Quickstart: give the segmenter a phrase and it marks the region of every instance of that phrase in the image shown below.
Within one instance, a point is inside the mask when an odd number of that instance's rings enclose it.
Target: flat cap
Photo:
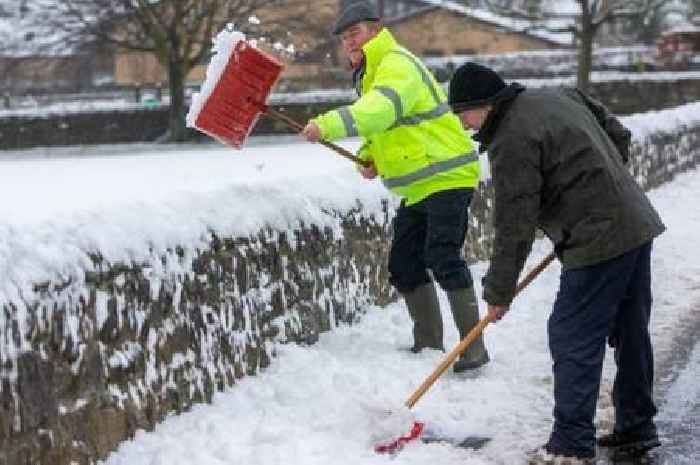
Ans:
[[[365,1],[354,1],[345,5],[335,23],[332,31],[334,35],[339,35],[345,30],[351,26],[362,21],[380,21],[380,16],[373,4]]]

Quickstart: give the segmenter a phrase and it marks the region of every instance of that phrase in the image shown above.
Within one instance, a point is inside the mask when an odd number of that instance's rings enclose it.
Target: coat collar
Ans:
[[[474,135],[474,139],[479,142],[479,152],[484,153],[493,139],[500,123],[510,107],[518,95],[525,90],[525,87],[518,83],[511,83],[505,90],[502,97],[496,102],[487,117],[482,127],[478,133]]]
[[[393,49],[397,48],[398,44],[391,33],[387,28],[382,28],[378,33],[363,46],[363,50],[365,58],[365,65],[367,69],[372,70],[376,68],[383,57]]]
[[[388,29],[382,28],[377,35],[368,41],[363,47],[363,60],[362,64],[353,74],[353,79],[358,95],[362,95],[365,90],[364,88],[365,82],[372,82],[375,73],[381,61],[390,51],[399,47],[398,43]]]

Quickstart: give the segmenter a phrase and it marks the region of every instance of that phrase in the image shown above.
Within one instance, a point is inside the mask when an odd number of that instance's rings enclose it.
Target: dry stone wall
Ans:
[[[313,344],[320,333],[357,320],[370,304],[384,305],[396,297],[388,283],[385,265],[390,239],[391,205],[385,204],[383,214],[367,216],[360,205],[351,211],[326,211],[334,227],[301,224],[290,231],[264,230],[250,237],[220,237],[212,230],[208,249],[153,251],[143,263],[108,263],[96,252],[93,272],[35,285],[35,295],[18,301],[0,302],[0,465],[49,465],[90,464],[103,457],[139,429],[152,429],[167,413],[186,411],[193,403],[210,401],[213,393],[235,385],[240,377],[254,375],[274,361],[276,346],[286,343]],[[631,170],[640,183],[651,189],[700,163],[700,125],[635,141],[632,151]],[[486,259],[492,238],[490,185],[482,185],[473,202],[467,256]]]
[[[168,413],[186,411],[193,403],[210,401],[213,393],[235,384],[238,378],[253,375],[270,364],[278,343],[313,344],[320,333],[353,321],[372,303],[386,304],[392,297],[384,264],[389,238],[389,207],[383,217],[364,217],[359,209],[348,212],[327,212],[338,223],[336,228],[302,225],[290,233],[267,229],[252,237],[224,238],[212,233],[208,250],[173,249],[161,254],[153,253],[148,263],[106,263],[98,254],[93,257],[96,270],[74,280],[36,284],[36,300],[0,303],[0,347],[4,351],[0,373],[0,465],[91,463],[106,454],[140,428],[150,429]]]

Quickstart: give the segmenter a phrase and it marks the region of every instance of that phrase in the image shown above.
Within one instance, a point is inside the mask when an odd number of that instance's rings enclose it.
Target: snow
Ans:
[[[217,146],[197,146],[184,150],[163,150],[156,148],[131,154],[122,152],[106,156],[98,150],[91,156],[45,158],[41,149],[13,157],[10,151],[0,157],[0,197],[17,199],[0,205],[0,301],[16,300],[18,292],[31,296],[30,284],[77,274],[92,267],[88,252],[98,250],[109,261],[141,261],[147,258],[150,249],[164,250],[178,245],[205,246],[209,241],[208,232],[213,229],[224,235],[243,236],[254,233],[265,225],[285,231],[301,221],[323,225],[330,221],[322,209],[351,209],[358,198],[371,211],[381,209],[380,201],[387,195],[379,182],[361,183],[352,164],[319,145],[309,145],[296,140],[285,146],[252,145],[239,152]],[[350,141],[349,148],[357,148],[357,141]]]
[[[14,108],[0,110],[0,117],[48,117],[52,115],[62,115],[82,113],[124,111],[135,110],[140,110],[144,108],[144,104],[136,102],[132,99],[122,98],[114,98],[66,101],[43,105],[29,99],[27,102],[19,103],[19,97],[12,100]],[[161,104],[166,106],[170,98],[167,98]]]
[[[52,115],[56,115],[103,111],[107,112],[111,111],[144,109],[144,105],[125,98],[112,98],[64,102],[46,105],[31,101],[25,104],[16,99],[12,101],[13,108],[8,109],[0,108],[0,117],[48,117]],[[345,103],[356,99],[356,93],[353,89],[346,88],[342,89],[327,89],[298,92],[274,92],[270,95],[268,103],[272,105],[321,103]],[[639,72],[595,71],[590,74],[593,83],[620,81],[654,81],[675,82],[685,80],[700,80],[700,71],[662,72]],[[575,86],[576,76],[565,76],[542,79],[515,79],[521,84],[532,87],[559,86]],[[425,61],[430,64],[444,66],[447,62],[451,61],[456,65],[472,60],[474,56],[461,56],[432,58]],[[538,51],[525,54],[533,56],[547,54],[554,56],[560,55],[556,50],[548,53]],[[190,122],[201,108],[190,111]],[[160,105],[167,105],[169,98],[165,95]],[[447,83],[442,85],[447,89]],[[202,96],[199,103],[203,103]]]
[[[572,32],[556,32],[575,25],[575,18],[567,17],[553,17],[542,23],[536,24],[539,26],[546,26],[546,29],[539,29],[533,26],[534,22],[526,20],[498,15],[488,10],[468,7],[456,1],[440,0],[423,0],[424,3],[431,4],[444,8],[450,11],[472,17],[495,25],[543,39],[565,46],[571,46],[574,42],[574,38]]]
[[[657,131],[670,132],[682,125],[690,126],[697,125],[700,121],[700,101],[677,107],[676,111],[652,111],[645,113],[632,115],[622,118],[623,124],[631,130],[636,137],[647,137],[652,133]]]
[[[466,61],[467,60],[479,60],[490,61],[514,59],[518,58],[524,60],[538,58],[547,58],[551,59],[560,58],[567,58],[575,62],[579,51],[571,49],[537,49],[531,50],[497,53],[479,53],[468,55],[458,55],[439,57],[428,57],[424,58],[424,62],[429,65],[444,65],[450,62]],[[593,51],[593,59],[603,64],[611,65],[605,58],[612,57],[619,62],[619,56],[626,56],[632,53],[651,53],[656,47],[641,45],[632,45],[621,47],[595,47]]]
[[[671,422],[675,420],[679,420],[683,421],[686,416],[690,414],[700,398],[700,385],[697,381],[700,371],[700,344],[696,344],[689,358],[687,366],[683,369],[678,378],[673,383],[667,396],[668,400],[665,404],[660,416],[661,420]]]
[[[486,329],[486,342],[493,361],[473,375],[445,374],[410,412],[400,406],[444,355],[435,351],[415,356],[402,349],[410,345],[410,323],[405,308],[400,304],[371,309],[359,324],[322,335],[318,343],[307,348],[288,344],[279,348],[279,356],[263,374],[243,380],[231,390],[216,395],[212,405],[198,405],[186,414],[172,416],[149,433],[140,431],[104,461],[105,465],[203,464],[214,465],[237,463],[268,465],[283,463],[313,465],[331,463],[361,465],[394,463],[391,457],[376,455],[371,448],[377,442],[406,433],[415,418],[425,422],[434,432],[451,437],[489,436],[494,439],[481,451],[458,449],[445,444],[410,443],[398,456],[402,465],[437,463],[445,465],[520,464],[525,450],[540,445],[549,434],[552,404],[551,364],[546,342],[546,321],[558,283],[559,266],[555,262],[516,301],[504,320]],[[651,324],[656,351],[667,349],[683,319],[700,317],[697,305],[700,293],[696,280],[686,278],[700,273],[700,245],[696,232],[700,226],[700,211],[686,209],[684,199],[700,196],[700,171],[679,176],[675,181],[650,193],[669,230],[656,241],[653,262],[656,305]],[[697,372],[690,368],[683,386],[674,388],[678,398],[669,404],[660,405],[662,415],[675,414],[697,395]],[[443,312],[448,348],[457,343],[457,334],[448,311]],[[527,266],[532,267],[551,247],[543,240],[537,243]],[[603,377],[609,389],[613,364],[609,352]],[[477,286],[487,264],[479,263],[472,268]],[[440,295],[442,309],[448,308],[445,295]]]
[[[695,80],[700,78],[700,71],[689,71],[680,73],[670,72],[644,72],[626,73],[614,71],[595,71],[591,73],[591,82],[636,81],[660,81],[675,82],[688,79]],[[518,79],[517,81],[526,86],[536,87],[551,86],[574,86],[576,82],[576,76],[570,76],[568,77],[555,77],[543,79]]]
[[[557,15],[581,15],[581,7],[578,1],[574,0],[546,0],[544,7],[546,11],[550,12]]]
[[[235,30],[232,24],[220,32],[219,32],[213,41],[213,55],[207,68],[205,81],[202,85],[199,93],[193,94],[190,108],[186,117],[188,127],[195,127],[195,123],[204,105],[216,86],[227,65],[236,45],[241,41],[245,41],[245,35]]]
[[[375,456],[370,445],[379,440],[405,433],[414,417],[425,421],[438,433],[452,436],[489,435],[495,439],[480,452],[458,450],[443,444],[413,445],[402,453],[401,463],[481,464],[518,463],[523,451],[546,439],[551,413],[551,380],[545,336],[546,318],[559,280],[555,264],[516,302],[506,320],[487,330],[487,342],[494,361],[473,377],[447,374],[419,403],[413,413],[400,406],[443,355],[435,352],[414,356],[398,349],[410,345],[409,320],[401,304],[371,309],[360,324],[323,335],[313,347],[279,346],[279,357],[262,376],[243,380],[234,389],[216,396],[213,406],[198,405],[188,414],[170,418],[152,433],[140,432],[107,460],[106,464],[204,464],[351,463],[358,465],[388,462],[388,458]],[[225,236],[245,236],[266,225],[285,231],[303,222],[323,226],[330,220],[324,210],[349,210],[359,200],[367,212],[378,212],[389,194],[378,181],[363,181],[351,163],[319,145],[307,144],[294,137],[271,143],[253,138],[241,152],[218,146],[142,146],[46,149],[0,153],[0,198],[13,200],[0,203],[0,301],[32,301],[32,284],[67,276],[80,276],[92,267],[88,254],[99,250],[107,261],[143,262],[153,253],[177,246],[206,247],[211,229]],[[696,318],[700,291],[694,278],[700,273],[700,210],[686,207],[699,193],[700,173],[684,174],[650,195],[670,230],[657,241],[654,258],[656,306],[653,327],[657,350],[664,350],[685,318]],[[655,128],[673,129],[683,124],[698,124],[700,101],[676,109],[624,118],[640,142]],[[445,324],[447,346],[454,345],[457,337],[448,313]],[[538,242],[529,266],[548,251],[550,245]],[[472,267],[476,284],[485,271],[484,262]],[[100,296],[97,319],[105,321],[106,304]],[[129,360],[116,357],[109,364],[120,367]],[[345,145],[355,150],[360,142],[350,139]],[[139,348],[125,347],[125,353],[132,357]],[[184,354],[172,363],[181,363],[191,354]]]

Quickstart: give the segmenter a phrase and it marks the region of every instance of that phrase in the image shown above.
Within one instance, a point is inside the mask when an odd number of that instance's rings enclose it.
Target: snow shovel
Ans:
[[[229,146],[240,149],[255,125],[260,115],[264,114],[298,131],[304,129],[301,124],[275,110],[269,108],[266,102],[272,88],[281,75],[284,65],[274,57],[241,40],[234,47],[226,65],[212,90],[195,119],[194,127]],[[327,141],[319,142],[346,158],[366,167],[368,162],[360,159],[344,148]]]
[[[487,314],[472,328],[465,338],[460,341],[443,359],[435,369],[403,404],[410,410],[418,401],[457,358],[478,338],[489,323]],[[409,432],[396,439],[375,445],[375,452],[392,454],[397,452],[406,444],[420,437],[424,429],[424,422],[415,421]],[[515,292],[516,296],[538,276],[555,258],[555,253],[553,252],[548,255],[533,269],[527,275],[517,286]],[[463,440],[461,444],[472,444],[478,447],[488,441],[488,438],[476,437]]]

